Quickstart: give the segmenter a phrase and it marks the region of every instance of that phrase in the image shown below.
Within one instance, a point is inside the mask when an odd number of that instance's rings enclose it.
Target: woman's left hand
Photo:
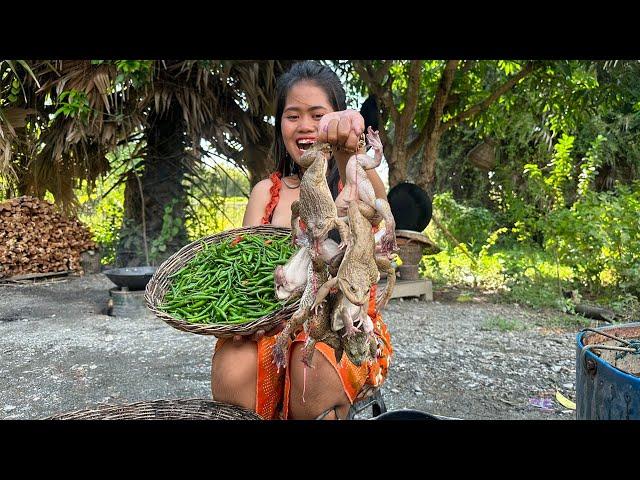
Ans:
[[[353,152],[357,151],[359,139],[365,128],[364,120],[361,114],[355,110],[345,110],[343,111],[333,112],[323,115],[319,123],[319,141],[328,143],[334,146]]]
[[[265,337],[277,335],[279,333],[286,327],[286,321],[282,321],[266,332],[264,329],[257,330],[254,334],[248,336],[234,335],[233,340],[234,342],[245,341],[247,340],[256,342]]]

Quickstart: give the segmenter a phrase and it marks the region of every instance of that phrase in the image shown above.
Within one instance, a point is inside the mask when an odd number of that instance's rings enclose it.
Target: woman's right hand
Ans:
[[[318,140],[356,153],[361,134],[365,131],[365,124],[364,119],[358,111],[347,109],[348,110],[328,113],[322,116],[318,125],[319,135]]]

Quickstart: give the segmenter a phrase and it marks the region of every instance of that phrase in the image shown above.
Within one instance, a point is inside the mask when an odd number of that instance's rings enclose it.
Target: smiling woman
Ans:
[[[355,399],[381,384],[385,379],[392,350],[387,329],[375,307],[375,286],[371,291],[367,314],[371,318],[378,347],[375,360],[371,364],[353,365],[345,355],[338,364],[332,348],[321,342],[314,347],[322,354],[313,356],[312,369],[304,371],[302,360],[302,346],[308,337],[304,331],[297,333],[289,350],[286,369],[277,369],[273,362],[274,336],[284,328],[284,323],[267,332],[259,331],[250,338],[218,339],[212,362],[212,395],[216,400],[252,409],[265,418],[314,419],[320,417],[330,419],[345,418],[349,408]],[[254,186],[244,215],[243,226],[253,226],[267,223],[276,226],[291,227],[292,203],[300,199],[300,182],[304,169],[300,161],[306,150],[317,141],[329,143],[334,153],[328,160],[327,181],[334,202],[341,188],[350,151],[357,151],[359,138],[365,127],[363,117],[356,111],[346,109],[346,95],[337,75],[328,68],[312,61],[297,63],[278,79],[273,154],[278,170]],[[367,171],[377,197],[387,200],[384,186],[374,168]]]

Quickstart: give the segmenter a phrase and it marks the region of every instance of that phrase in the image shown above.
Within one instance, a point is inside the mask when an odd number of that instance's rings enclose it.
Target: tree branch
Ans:
[[[393,78],[389,77],[383,86],[382,83],[383,78],[387,76],[392,65],[393,61],[385,61],[379,69],[373,72],[370,71],[369,65],[362,61],[353,61],[354,68],[368,87],[384,105],[389,113],[390,113],[394,123],[398,121],[399,113],[392,100],[390,88]]]
[[[402,113],[395,122],[395,129],[394,142],[396,146],[405,147],[405,142],[414,119],[419,93],[422,67],[423,61],[412,60],[410,64],[406,90],[405,105]]]
[[[458,60],[448,60],[444,67],[437,91],[433,101],[426,121],[418,135],[407,147],[407,154],[409,158],[414,155],[425,141],[427,137],[431,135],[438,127],[454,78],[457,67],[460,61]]]
[[[445,131],[453,125],[458,123],[465,119],[484,111],[502,95],[512,88],[523,78],[529,74],[535,69],[541,67],[541,63],[536,64],[532,60],[525,65],[522,70],[510,78],[503,84],[496,89],[489,97],[457,115],[442,124],[439,128],[441,133]]]

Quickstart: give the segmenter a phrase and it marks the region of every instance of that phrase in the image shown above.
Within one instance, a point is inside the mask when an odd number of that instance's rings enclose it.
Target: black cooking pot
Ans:
[[[143,290],[157,269],[159,267],[144,266],[142,267],[131,267],[111,269],[103,272],[117,287],[125,287],[131,290]]]

